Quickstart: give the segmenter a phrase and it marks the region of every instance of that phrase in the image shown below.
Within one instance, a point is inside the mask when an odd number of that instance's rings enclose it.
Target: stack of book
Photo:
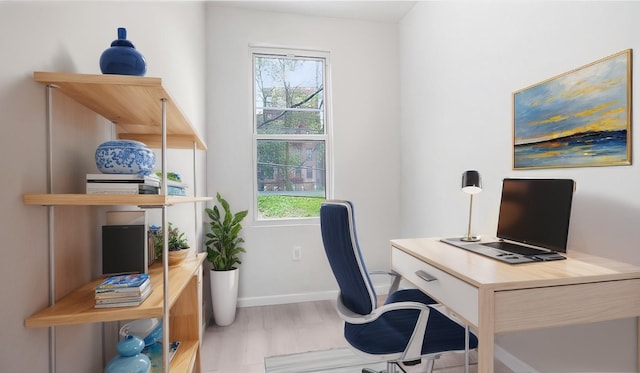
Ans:
[[[182,196],[186,196],[186,189],[188,185],[181,182],[171,180],[167,180],[167,195]]]
[[[119,275],[109,277],[96,287],[95,292],[95,308],[124,307],[140,305],[149,295],[152,291],[148,274],[133,274],[131,275]]]
[[[86,194],[159,194],[160,186],[160,179],[154,175],[124,174],[86,174]]]
[[[167,172],[167,195],[180,196],[187,196],[186,189],[188,186],[187,184],[183,183],[180,174],[173,172]],[[158,178],[162,177],[162,173],[160,171],[156,171],[156,175]]]

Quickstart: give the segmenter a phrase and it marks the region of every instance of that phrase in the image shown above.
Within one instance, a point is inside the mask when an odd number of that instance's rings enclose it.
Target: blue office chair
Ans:
[[[337,309],[340,316],[344,321],[344,335],[350,346],[363,353],[387,361],[387,373],[395,372],[399,362],[409,365],[421,363],[421,359],[427,359],[427,371],[431,373],[435,361],[442,353],[452,351],[466,351],[465,365],[468,365],[468,350],[477,348],[477,338],[465,328],[434,308],[437,302],[417,289],[396,290],[399,283],[399,277],[394,281],[388,297],[383,306],[377,308],[377,297],[362,257],[356,235],[353,207],[350,201],[326,201],[321,205],[320,216],[322,238],[327,257],[340,289],[340,293],[337,300]],[[363,368],[363,373],[371,371]]]

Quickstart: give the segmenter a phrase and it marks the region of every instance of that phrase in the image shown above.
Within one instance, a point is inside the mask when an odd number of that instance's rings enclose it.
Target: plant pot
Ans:
[[[184,250],[170,251],[169,250],[168,256],[169,258],[168,265],[171,266],[179,264],[187,257],[189,253],[189,249],[182,249]]]
[[[210,270],[211,294],[214,318],[216,324],[220,326],[227,326],[233,323],[235,318],[238,289],[239,269],[223,271]]]

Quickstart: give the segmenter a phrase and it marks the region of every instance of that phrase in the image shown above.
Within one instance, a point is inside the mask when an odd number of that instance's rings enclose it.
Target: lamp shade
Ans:
[[[476,194],[480,192],[482,187],[481,184],[481,180],[479,172],[474,170],[468,170],[463,173],[462,178],[462,183],[461,187],[463,192],[469,194]]]

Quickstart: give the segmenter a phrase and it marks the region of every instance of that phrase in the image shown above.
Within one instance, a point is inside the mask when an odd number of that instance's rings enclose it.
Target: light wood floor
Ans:
[[[203,335],[202,360],[203,373],[264,373],[264,358],[270,356],[347,347],[342,334],[342,322],[335,311],[335,300],[311,302],[243,308],[239,308],[234,323],[228,327],[209,326]],[[436,362],[434,372],[441,373],[454,373],[463,372],[463,354],[446,354]],[[495,373],[514,373],[496,360]],[[424,371],[424,367],[418,366],[411,369],[411,373]],[[469,371],[476,372],[474,364]],[[472,364],[476,357],[472,355]]]

